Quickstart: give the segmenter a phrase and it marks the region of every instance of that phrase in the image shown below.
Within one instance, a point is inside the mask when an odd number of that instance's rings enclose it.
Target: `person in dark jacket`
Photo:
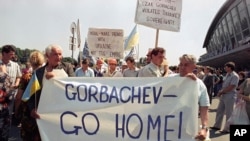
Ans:
[[[48,46],[45,51],[45,57],[47,58],[47,62],[46,65],[36,70],[36,72],[32,75],[36,75],[39,82],[39,84],[41,87],[41,89],[40,89],[33,95],[31,97],[27,102],[28,107],[31,112],[30,114],[34,121],[36,120],[34,119],[40,118],[39,114],[35,111],[37,111],[37,106],[38,106],[42,90],[43,82],[44,79],[50,79],[56,76],[56,74],[52,71],[55,69],[59,69],[65,71],[66,74],[70,77],[71,77],[75,76],[73,68],[71,64],[69,63],[62,62],[62,49],[59,45],[53,44],[52,44]],[[34,136],[34,141],[40,141],[41,139],[38,129],[37,127],[35,131],[37,133],[35,137]]]

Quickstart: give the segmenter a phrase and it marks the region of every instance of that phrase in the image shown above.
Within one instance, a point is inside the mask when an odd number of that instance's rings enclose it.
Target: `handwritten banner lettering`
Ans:
[[[198,92],[197,83],[187,78],[119,78],[81,78],[60,78],[49,81],[44,84],[41,97],[38,108],[41,119],[37,120],[42,138],[42,140],[47,141],[63,140],[65,141],[78,140],[101,141],[144,141],[148,140],[153,141],[176,140],[183,141],[193,141],[198,129]]]
[[[111,58],[123,59],[123,45],[124,35],[123,30],[119,29],[103,29],[93,28],[89,28],[88,35],[88,42],[89,48],[91,52],[92,56],[97,57],[106,58],[113,57]]]
[[[157,29],[167,30],[172,31],[179,32],[180,30],[181,17],[182,5],[182,0],[138,0],[136,12],[135,21],[136,23],[151,27]]]

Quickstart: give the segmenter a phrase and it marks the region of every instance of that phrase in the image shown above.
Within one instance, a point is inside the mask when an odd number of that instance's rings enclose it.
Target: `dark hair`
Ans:
[[[214,72],[214,69],[213,68],[209,66],[205,66],[208,71],[212,73]]]
[[[74,60],[70,63],[76,67],[78,65],[77,61]]]
[[[158,48],[154,48],[151,53],[151,57],[153,54],[155,56],[159,54],[160,53],[165,54],[165,49],[160,47],[156,47]]]
[[[148,57],[151,57],[152,50],[151,50],[149,51],[148,52],[146,56]]]
[[[242,71],[241,71],[237,74],[240,75],[244,78],[246,77],[245,73]]]
[[[2,53],[7,53],[12,52],[10,51],[16,52],[16,47],[13,45],[5,45],[3,46],[2,47]]]
[[[235,68],[235,63],[233,62],[228,62],[224,65],[226,66],[230,68],[232,69],[230,70],[234,70]]]
[[[89,64],[89,59],[88,58],[84,58],[82,61],[82,64]]]
[[[135,61],[135,60],[132,56],[128,56],[130,57],[127,57],[125,61],[128,62],[126,61],[130,61],[132,63],[136,62]]]

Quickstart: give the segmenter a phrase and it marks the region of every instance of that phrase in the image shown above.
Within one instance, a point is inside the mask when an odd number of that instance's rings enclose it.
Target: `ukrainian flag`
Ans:
[[[40,90],[41,88],[37,78],[36,73],[34,73],[31,78],[24,92],[22,97],[22,101],[26,102],[27,101],[29,100],[32,95],[36,93],[36,91]]]
[[[131,49],[139,44],[139,34],[137,28],[137,24],[136,24],[132,31],[126,40],[124,46],[124,50],[131,50]]]

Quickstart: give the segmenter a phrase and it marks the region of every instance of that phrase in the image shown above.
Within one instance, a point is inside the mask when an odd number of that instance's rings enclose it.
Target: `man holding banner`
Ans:
[[[201,122],[201,128],[197,136],[196,135],[196,139],[203,140],[209,138],[207,133],[208,131],[208,107],[210,106],[209,99],[207,92],[206,87],[203,82],[199,79],[196,79],[196,80],[199,84],[199,96],[198,100],[199,102],[199,106]],[[186,54],[185,54],[178,59],[180,60],[179,67],[179,72],[178,76],[177,74],[169,75],[172,76],[188,77],[192,78],[193,73],[192,73],[193,71],[196,67],[196,60],[195,56]]]
[[[43,86],[43,83],[46,83],[46,80],[55,77],[59,77],[58,75],[62,76],[60,77],[71,76],[75,76],[73,69],[74,68],[70,65],[72,64],[62,62],[62,50],[61,46],[54,44],[52,44],[48,46],[45,51],[45,55],[47,58],[47,64],[44,66],[38,69],[33,75],[36,75],[40,86]],[[36,111],[38,106],[41,94],[42,88],[41,88],[34,93],[27,102],[29,108],[31,112],[31,116],[35,119],[40,118],[40,117]],[[41,141],[39,133],[35,138],[34,140]]]

